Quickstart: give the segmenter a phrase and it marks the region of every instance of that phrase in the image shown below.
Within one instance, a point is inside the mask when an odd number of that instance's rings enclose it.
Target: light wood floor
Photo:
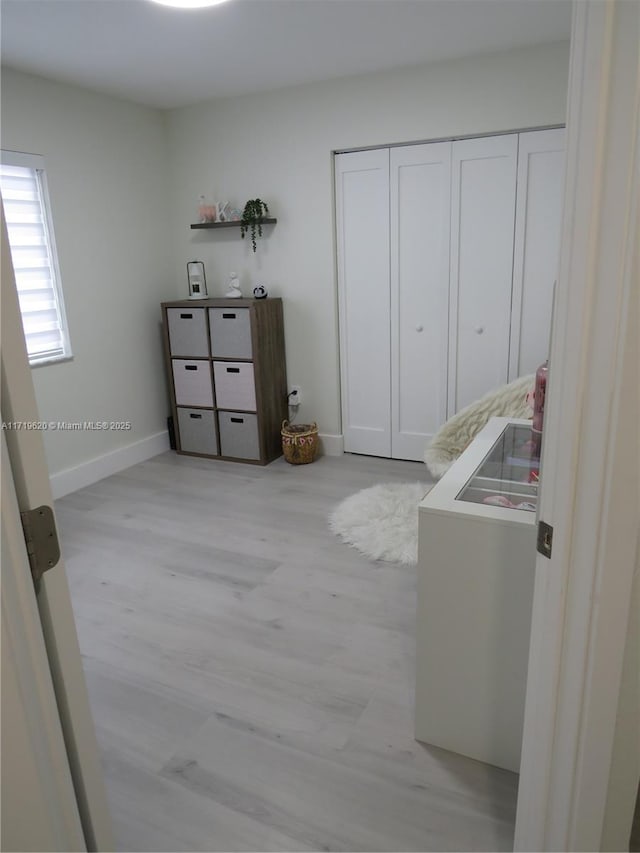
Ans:
[[[343,498],[371,484],[428,480],[422,464],[350,456],[321,458],[312,465],[290,466],[281,459],[264,468],[178,456],[169,452],[59,500],[56,507],[118,848],[127,851],[423,851],[512,849],[517,776],[413,740],[415,568],[369,561],[336,539],[327,529],[326,514]]]

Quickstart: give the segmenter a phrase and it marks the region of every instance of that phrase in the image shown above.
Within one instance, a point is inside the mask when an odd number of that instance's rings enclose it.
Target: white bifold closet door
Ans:
[[[451,277],[449,319],[449,380],[448,413],[449,417],[490,390],[507,382],[510,336],[511,297],[518,144],[518,134],[455,141],[452,151]]]
[[[345,451],[421,461],[427,441],[446,419],[449,232],[451,143],[436,143],[336,155],[336,193],[343,430]]]
[[[488,392],[533,370],[547,357],[552,297],[558,257],[564,158],[562,130],[548,130],[397,147],[336,155],[336,207],[343,427],[345,451],[421,461],[428,441],[447,419]]]
[[[524,132],[519,137],[518,170],[514,259],[509,380],[534,372],[548,356],[554,281],[557,277],[561,229],[562,197],[564,171],[565,129]]]
[[[390,270],[391,310],[391,453],[393,458],[422,460],[427,443],[446,419],[450,212],[451,142],[444,142],[391,148],[390,155],[391,266]]]
[[[345,451],[389,457],[391,453],[390,390],[391,363],[390,359],[389,216],[389,149],[379,149],[338,155],[335,159],[337,247],[338,264],[342,415]]]

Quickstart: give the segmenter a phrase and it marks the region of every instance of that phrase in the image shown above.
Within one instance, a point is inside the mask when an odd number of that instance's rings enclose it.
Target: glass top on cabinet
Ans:
[[[456,500],[500,506],[534,512],[536,510],[540,459],[539,455],[540,447],[539,438],[534,435],[530,425],[508,424],[502,432],[484,459],[456,497]]]

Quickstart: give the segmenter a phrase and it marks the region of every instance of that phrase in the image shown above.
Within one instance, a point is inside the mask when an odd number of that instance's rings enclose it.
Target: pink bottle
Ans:
[[[532,428],[532,437],[535,444],[537,456],[539,455],[541,445],[543,426],[546,389],[548,370],[548,359],[536,371]]]

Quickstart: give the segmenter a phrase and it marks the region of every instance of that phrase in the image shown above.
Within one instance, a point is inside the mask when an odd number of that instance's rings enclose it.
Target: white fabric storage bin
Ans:
[[[210,308],[209,313],[211,348],[212,357],[252,359],[251,325],[249,308]]]
[[[172,359],[172,365],[176,402],[177,406],[200,406],[213,408],[213,394],[209,361],[197,361],[181,359]]]
[[[205,308],[168,308],[167,313],[167,318],[171,356],[202,357],[209,357],[209,347],[207,333]]]
[[[179,408],[177,409],[180,444],[180,449],[184,452],[199,453],[207,455],[218,455],[217,434],[214,411],[210,410]]]
[[[220,437],[221,455],[235,458],[256,460],[260,458],[260,454],[257,419],[257,415],[237,412],[218,411]]]
[[[214,376],[217,404],[218,408],[251,411],[256,411],[256,400],[253,364],[240,362],[224,362],[214,361]]]

